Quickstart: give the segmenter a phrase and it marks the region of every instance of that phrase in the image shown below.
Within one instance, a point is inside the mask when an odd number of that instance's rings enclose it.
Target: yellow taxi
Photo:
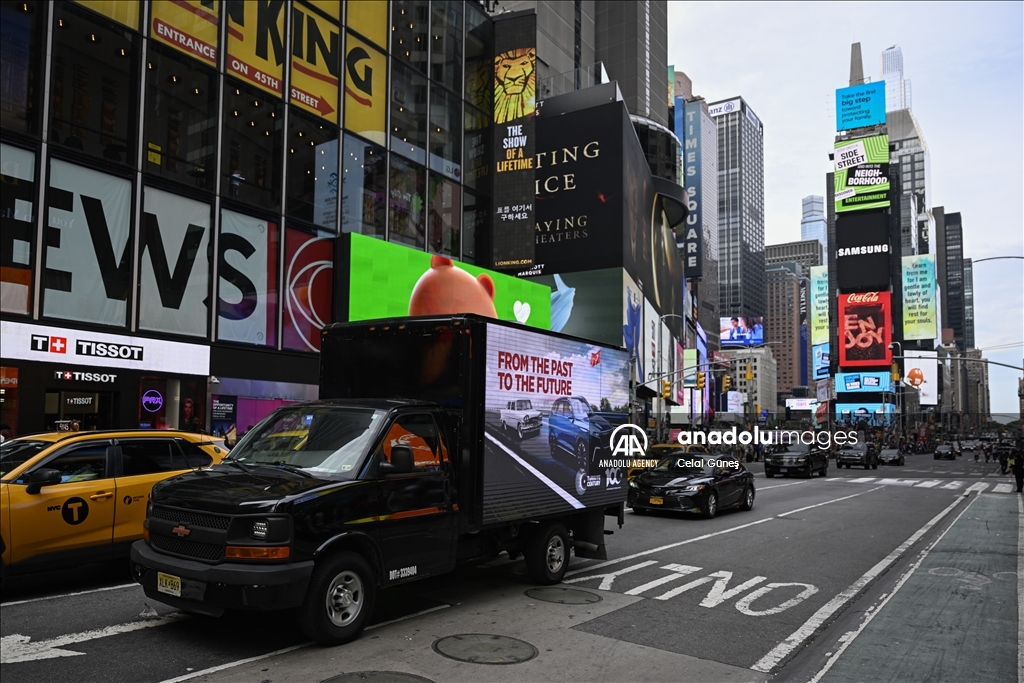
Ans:
[[[182,432],[142,430],[128,431],[44,433],[11,439],[0,445],[0,577],[127,556],[131,544],[142,537],[147,503],[155,483],[178,474],[219,463],[228,452],[205,435]]]
[[[706,446],[695,444],[682,445],[677,443],[670,443],[666,444],[655,444],[649,447],[643,458],[648,466],[642,466],[630,467],[627,472],[627,481],[631,480],[639,473],[648,469],[652,469],[662,458],[676,455],[701,454],[709,454],[709,450]]]

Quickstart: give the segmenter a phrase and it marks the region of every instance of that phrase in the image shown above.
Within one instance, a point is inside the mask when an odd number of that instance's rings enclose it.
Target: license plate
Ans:
[[[181,581],[180,577],[158,572],[157,577],[157,588],[158,592],[170,595],[176,597],[181,597]]]
[[[784,467],[779,469],[780,472],[787,472],[787,468]]]
[[[656,505],[662,505],[664,502],[662,497],[653,497],[653,496],[649,498],[649,504]]]

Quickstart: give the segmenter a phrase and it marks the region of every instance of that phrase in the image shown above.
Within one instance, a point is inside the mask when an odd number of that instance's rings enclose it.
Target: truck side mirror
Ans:
[[[391,455],[390,462],[386,461],[382,461],[380,467],[381,473],[386,475],[393,474],[403,474],[412,472],[414,467],[414,462],[412,450],[409,446],[399,445],[394,445],[391,450]]]
[[[38,494],[42,487],[61,483],[62,477],[60,470],[48,468],[40,468],[31,474],[28,485],[26,489],[26,493],[32,495]]]

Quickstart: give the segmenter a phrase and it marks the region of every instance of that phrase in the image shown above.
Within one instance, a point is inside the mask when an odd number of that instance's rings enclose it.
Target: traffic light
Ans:
[[[662,380],[662,390],[661,395],[663,399],[669,399],[671,395],[671,383],[667,380]]]
[[[729,391],[731,387],[731,376],[727,375],[723,377],[722,384],[722,391],[725,392]]]
[[[697,372],[697,389],[705,389],[705,372]]]
[[[748,362],[746,365],[745,377],[748,382],[754,380],[752,363]]]
[[[891,378],[894,383],[898,383],[900,380],[900,374],[898,366],[896,362],[894,361],[891,366]]]

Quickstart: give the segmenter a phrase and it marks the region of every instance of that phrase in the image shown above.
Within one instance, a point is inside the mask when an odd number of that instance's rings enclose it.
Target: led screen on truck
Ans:
[[[609,440],[614,428],[628,420],[629,384],[629,359],[626,351],[517,328],[488,324],[486,346],[483,522],[487,523],[550,514],[562,514],[586,507],[614,505],[626,499],[626,468],[612,467]]]

